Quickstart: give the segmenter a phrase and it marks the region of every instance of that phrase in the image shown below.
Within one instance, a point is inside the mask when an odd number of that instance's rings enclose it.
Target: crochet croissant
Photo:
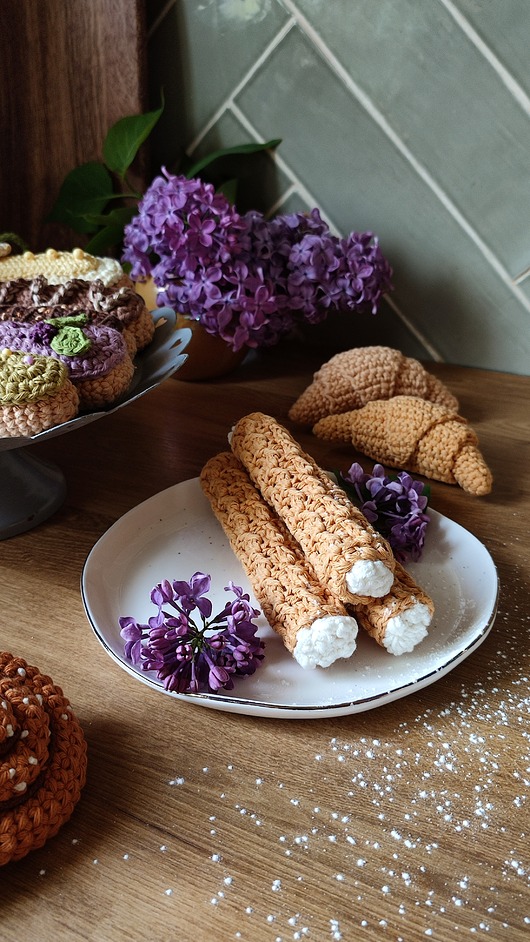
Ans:
[[[330,415],[317,422],[313,429],[314,434],[326,440],[351,442],[357,450],[381,463],[419,473],[429,478],[453,484],[458,483],[465,491],[478,496],[488,494],[492,486],[492,476],[478,447],[478,437],[465,418],[437,404],[409,396],[398,396],[388,400],[371,401],[362,408],[339,415]]]
[[[312,382],[289,410],[289,418],[296,423],[311,426],[324,416],[342,413],[362,407],[369,401],[390,398],[400,395],[408,395],[435,402],[452,411],[458,412],[458,401],[441,381],[426,370],[418,360],[405,356],[398,350],[383,346],[369,346],[352,349],[335,355],[314,374]]]

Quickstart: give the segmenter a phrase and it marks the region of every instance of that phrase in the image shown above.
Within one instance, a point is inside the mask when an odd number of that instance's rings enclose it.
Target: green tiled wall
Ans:
[[[382,313],[347,326],[342,346],[357,343],[390,343],[410,354],[526,374],[530,365],[530,3],[526,0],[327,0],[178,0],[150,5],[149,68],[154,103],[163,85],[167,106],[154,147],[154,164],[173,161],[184,151],[197,157],[215,148],[248,141],[280,137],[283,141],[259,182],[258,203],[271,211],[317,207],[339,233],[368,228],[376,233],[394,269],[394,288]]]

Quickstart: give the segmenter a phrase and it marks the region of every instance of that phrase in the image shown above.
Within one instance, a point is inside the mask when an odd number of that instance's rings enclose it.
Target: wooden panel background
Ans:
[[[2,177],[0,192],[0,231],[14,231],[25,239],[32,249],[41,250],[52,245],[63,249],[83,242],[71,232],[44,222],[66,173],[80,162],[101,158],[101,145],[108,127],[120,117],[142,111],[146,105],[145,26],[143,0],[2,0],[0,7],[0,73],[1,77],[0,118]]]

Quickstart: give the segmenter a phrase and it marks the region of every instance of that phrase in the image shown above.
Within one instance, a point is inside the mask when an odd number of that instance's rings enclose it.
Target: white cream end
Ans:
[[[430,609],[423,603],[418,602],[401,614],[389,619],[383,641],[384,646],[389,653],[396,655],[410,652],[426,637],[432,617]]]
[[[336,660],[340,658],[349,658],[355,650],[358,627],[356,620],[350,616],[335,616],[323,616],[315,620],[311,626],[301,629],[297,635],[297,642],[292,655],[304,669],[312,669],[318,666],[324,668],[328,667]]]
[[[358,560],[346,576],[346,584],[348,589],[352,594],[379,598],[385,596],[391,589],[394,579],[394,574],[383,561],[379,560],[372,561],[368,560]]]

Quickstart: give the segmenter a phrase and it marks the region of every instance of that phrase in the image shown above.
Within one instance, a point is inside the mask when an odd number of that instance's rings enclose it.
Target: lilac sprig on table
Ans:
[[[211,576],[197,571],[188,582],[164,580],[153,588],[149,597],[157,609],[157,614],[149,618],[147,624],[141,624],[130,616],[119,617],[120,633],[125,642],[124,649],[125,657],[144,671],[155,671],[167,691],[181,693],[215,692],[234,689],[234,677],[252,675],[263,658],[264,643],[256,636],[257,626],[253,620],[261,613],[250,605],[250,596],[232,582],[224,589],[235,596],[212,618],[212,601],[206,596],[211,587]]]
[[[255,210],[241,216],[224,195],[199,179],[173,175],[163,168],[140,201],[138,214],[125,229],[123,260],[132,266],[131,275],[135,280],[151,276],[157,288],[157,301],[202,324],[207,333],[221,337],[233,350],[271,346],[303,322],[313,324],[323,321],[331,312],[376,312],[383,294],[391,288],[391,267],[382,253],[377,238],[370,232],[352,233],[344,239],[334,235],[315,207],[311,213],[282,214],[269,220]]]
[[[397,559],[402,563],[408,560],[416,561],[420,559],[424,545],[427,526],[430,518],[426,512],[430,490],[427,484],[413,479],[409,472],[401,471],[389,476],[381,464],[375,464],[372,473],[365,473],[360,464],[353,463],[347,473],[335,472],[339,484],[358,507],[370,523],[388,540]]]

